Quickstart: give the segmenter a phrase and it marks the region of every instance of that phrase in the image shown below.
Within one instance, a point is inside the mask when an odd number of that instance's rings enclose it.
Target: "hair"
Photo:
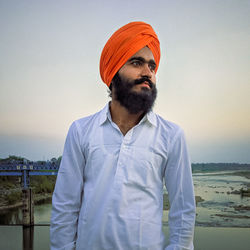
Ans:
[[[108,87],[109,89],[107,90],[108,93],[110,98],[111,97],[112,98],[112,82],[111,82],[111,84],[109,85],[109,87]],[[113,78],[114,79],[114,78]],[[113,81],[113,80],[112,81]]]
[[[142,111],[143,113],[147,113],[151,110],[154,105],[155,100],[157,95],[157,90],[155,84],[147,77],[142,77],[142,78],[130,81],[127,79],[122,79],[119,74],[117,72],[112,81],[112,85],[108,91],[111,98],[114,98],[124,107],[132,114],[135,114]],[[131,90],[136,84],[140,84],[145,81],[147,81],[150,86],[151,90],[143,88],[140,92],[133,91]]]

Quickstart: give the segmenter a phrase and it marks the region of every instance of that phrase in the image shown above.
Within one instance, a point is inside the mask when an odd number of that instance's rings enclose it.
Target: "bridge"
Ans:
[[[0,176],[21,176],[22,178],[22,186],[24,189],[29,188],[30,180],[30,176],[45,175],[57,175],[57,172],[59,168],[59,165],[54,163],[48,162],[44,164],[35,163],[33,164],[23,164],[25,163],[19,164],[1,164],[0,167]]]
[[[27,226],[29,227],[33,225],[34,225],[34,204],[33,199],[32,190],[30,187],[30,176],[49,175],[57,175],[58,170],[60,165],[52,162],[48,162],[44,164],[38,163],[31,164],[31,163],[24,164],[26,163],[18,164],[20,163],[12,163],[0,164],[0,176],[18,176],[22,177],[22,190],[23,198],[22,196],[23,206],[23,226]]]

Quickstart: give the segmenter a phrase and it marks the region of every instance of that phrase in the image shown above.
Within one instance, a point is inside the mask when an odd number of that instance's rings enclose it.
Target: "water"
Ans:
[[[223,228],[201,227],[196,227],[194,237],[194,249],[197,250],[249,250],[250,242],[250,228]],[[0,226],[0,249],[7,250],[27,250],[23,246],[23,230],[22,226]],[[34,226],[34,235],[33,244],[30,249],[35,250],[49,250],[49,226]],[[168,228],[164,227],[163,229],[166,235],[168,235]]]
[[[225,172],[201,173],[197,173],[193,174],[194,187],[196,196],[200,196],[205,201],[197,203],[197,211],[196,224],[197,226],[230,227],[250,227],[250,211],[245,210],[239,211],[235,209],[239,206],[250,206],[250,197],[242,197],[238,194],[231,194],[232,191],[239,190],[247,185],[250,185],[250,180],[242,176],[230,175],[231,172]],[[34,216],[35,224],[50,224],[51,201],[48,201],[48,203],[34,206]],[[4,213],[0,212],[0,224],[21,224],[22,220],[22,208],[10,210]],[[164,211],[163,216],[163,220],[164,224],[167,224],[167,220],[168,212]]]
[[[11,209],[10,209],[7,211],[1,211],[0,214],[0,225],[21,225],[22,223],[22,209],[20,206],[19,208]],[[45,224],[49,225],[50,223],[51,206],[51,202],[47,203],[38,205],[35,205],[34,210],[34,220],[35,224]]]
[[[193,178],[195,190],[195,195],[200,196],[205,200],[197,204],[197,210],[196,225],[205,226],[235,227],[250,227],[250,211],[245,210],[239,211],[235,209],[239,206],[250,206],[250,197],[242,197],[238,194],[231,194],[232,191],[239,190],[250,184],[250,180],[242,176],[230,175],[229,176],[230,172],[216,172],[218,173],[193,174]]]
[[[228,194],[228,192],[239,190],[249,184],[250,180],[244,177],[232,175],[228,172],[219,172],[215,173],[194,173],[193,177],[196,196],[200,196],[205,200],[197,204],[197,212],[195,234],[194,245],[195,243],[195,250],[236,250],[250,250],[250,211],[237,211],[234,207],[241,206],[250,206],[250,197],[242,197],[237,194]],[[36,205],[34,209],[34,216],[35,224],[41,226],[35,226],[33,232],[24,232],[22,226],[0,226],[0,249],[11,250],[25,249],[23,246],[25,239],[30,233],[32,237],[28,242],[33,250],[44,250],[49,249],[49,228],[51,208],[51,202],[44,204]],[[0,224],[20,224],[22,219],[22,210],[19,208],[10,210],[4,213],[0,212]],[[168,235],[168,225],[167,221],[168,211],[163,211],[163,231]]]

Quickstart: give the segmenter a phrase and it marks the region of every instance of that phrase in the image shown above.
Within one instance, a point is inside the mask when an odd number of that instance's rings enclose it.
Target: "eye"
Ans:
[[[151,71],[155,71],[156,67],[156,65],[154,64],[149,64],[149,67]]]
[[[136,61],[132,61],[131,64],[135,66],[141,66],[142,64],[142,62],[138,60],[134,60]]]

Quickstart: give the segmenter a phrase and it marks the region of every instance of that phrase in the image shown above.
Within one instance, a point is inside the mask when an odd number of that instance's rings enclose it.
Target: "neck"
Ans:
[[[123,135],[124,135],[133,127],[139,123],[142,118],[143,114],[143,112],[140,112],[136,114],[132,114],[128,112],[128,111],[125,107],[121,106],[119,102],[113,99],[112,100],[110,106],[110,111],[112,119],[112,120],[119,128]]]

